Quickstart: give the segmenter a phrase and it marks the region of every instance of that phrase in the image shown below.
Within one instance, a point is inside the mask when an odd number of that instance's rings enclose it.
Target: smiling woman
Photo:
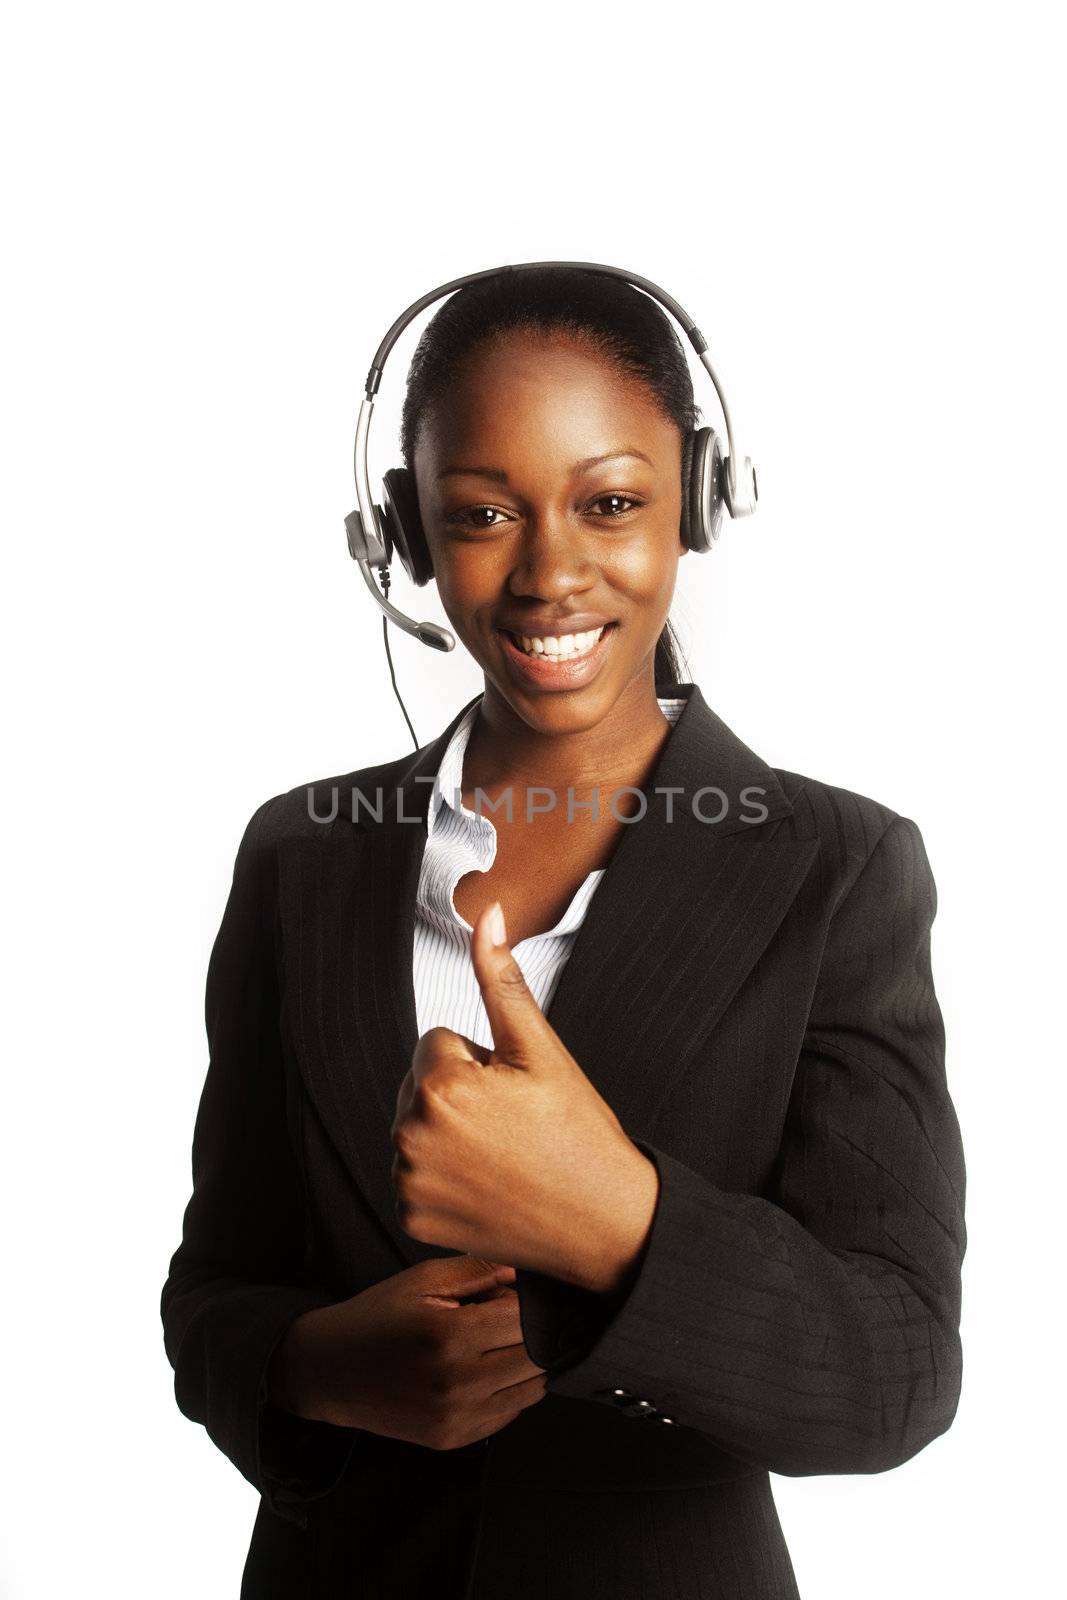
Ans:
[[[587,338],[519,332],[495,336],[454,370],[447,406],[429,404],[413,456],[421,513],[442,602],[462,640],[501,692],[492,696],[501,709],[508,701],[501,670],[505,663],[512,692],[527,690],[533,725],[556,731],[599,723],[629,685],[649,713],[648,673],[635,681],[636,668],[653,653],[666,621],[679,557],[686,552],[680,538],[682,433],[641,380],[626,373]],[[482,453],[507,466],[454,467],[458,445],[473,434],[483,441]],[[586,446],[635,435],[646,444],[586,454]],[[591,631],[596,637],[574,661],[573,634]],[[540,640],[540,652],[513,643],[524,638]],[[586,688],[584,696],[550,692]],[[492,503],[471,502],[492,492]]]
[[[798,1591],[769,1476],[883,1471],[905,1462],[951,1425],[959,1396],[964,1166],[929,958],[937,893],[918,827],[880,801],[768,764],[730,730],[682,674],[668,620],[679,560],[690,548],[697,409],[682,344],[656,303],[629,283],[553,263],[520,268],[461,287],[425,328],[410,370],[401,439],[429,567],[454,630],[482,671],[485,689],[416,753],[270,798],[249,821],[208,974],[209,1070],[194,1134],[194,1189],[160,1306],[178,1400],[262,1495],[241,1594],[456,1600],[795,1600]],[[355,795],[380,795],[377,814],[356,808]]]
[[[643,472],[658,475],[667,503],[653,509],[662,525],[674,500],[672,531],[677,542],[681,507],[689,497],[689,456],[684,447],[700,418],[686,356],[666,317],[652,299],[618,280],[577,270],[542,268],[485,279],[454,294],[428,326],[411,361],[401,421],[401,450],[406,467],[416,474],[420,506],[432,520],[447,516],[449,529],[483,530],[522,520],[521,477],[511,482],[502,460],[511,459],[518,440],[505,421],[506,397],[494,387],[501,376],[521,413],[525,457],[546,446],[553,471],[564,473],[572,514],[609,522],[603,537],[625,538],[627,524],[648,514],[650,491],[644,488]],[[665,616],[656,643],[654,678],[674,683],[683,677],[680,649]],[[480,413],[489,425],[481,453],[454,453],[463,431],[459,413],[472,420]],[[565,463],[558,458],[564,429],[575,454]],[[627,433],[627,395],[636,413],[637,437]],[[485,388],[471,390],[470,377],[480,369]],[[654,447],[636,442],[650,428]],[[587,455],[577,442],[584,438],[593,442]]]

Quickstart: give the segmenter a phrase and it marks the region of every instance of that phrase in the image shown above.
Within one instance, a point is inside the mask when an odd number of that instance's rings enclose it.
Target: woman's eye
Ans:
[[[599,497],[592,503],[594,506],[609,503],[615,503],[613,509],[601,514],[611,518],[625,514],[627,510],[640,505],[642,503],[633,497],[616,492],[612,492]],[[620,509],[619,502],[625,503]]]
[[[455,514],[449,521],[464,526],[472,527],[478,529],[487,529],[499,525],[494,521],[483,520],[484,517],[501,517],[505,516],[499,509],[491,506],[476,506],[464,510]]]

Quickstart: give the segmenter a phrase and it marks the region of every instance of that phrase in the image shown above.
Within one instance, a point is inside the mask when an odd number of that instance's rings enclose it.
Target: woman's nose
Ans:
[[[509,580],[512,592],[519,594],[534,594],[545,598],[565,594],[588,586],[595,574],[583,529],[572,525],[563,513],[545,512],[528,518]]]

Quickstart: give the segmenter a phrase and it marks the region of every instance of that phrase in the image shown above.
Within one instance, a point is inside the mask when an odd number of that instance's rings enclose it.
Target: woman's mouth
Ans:
[[[598,670],[608,651],[618,623],[613,621],[598,629],[566,635],[541,637],[520,635],[505,629],[497,629],[504,643],[505,656],[524,681],[543,688],[571,688],[584,685]]]

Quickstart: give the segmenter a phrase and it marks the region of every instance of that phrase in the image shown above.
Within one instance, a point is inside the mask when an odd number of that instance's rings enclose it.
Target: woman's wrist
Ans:
[[[321,1361],[314,1361],[314,1337],[321,1320],[321,1307],[302,1313],[295,1318],[275,1347],[268,1367],[267,1380],[267,1400],[277,1408],[308,1420],[329,1420],[327,1399],[316,1380],[321,1373]]]
[[[572,1244],[576,1252],[562,1276],[575,1285],[600,1294],[619,1294],[629,1288],[635,1276],[651,1230],[659,1195],[659,1175],[654,1163],[631,1143],[632,1159],[629,1155],[623,1174],[617,1182],[606,1186],[604,1192],[610,1204]]]

